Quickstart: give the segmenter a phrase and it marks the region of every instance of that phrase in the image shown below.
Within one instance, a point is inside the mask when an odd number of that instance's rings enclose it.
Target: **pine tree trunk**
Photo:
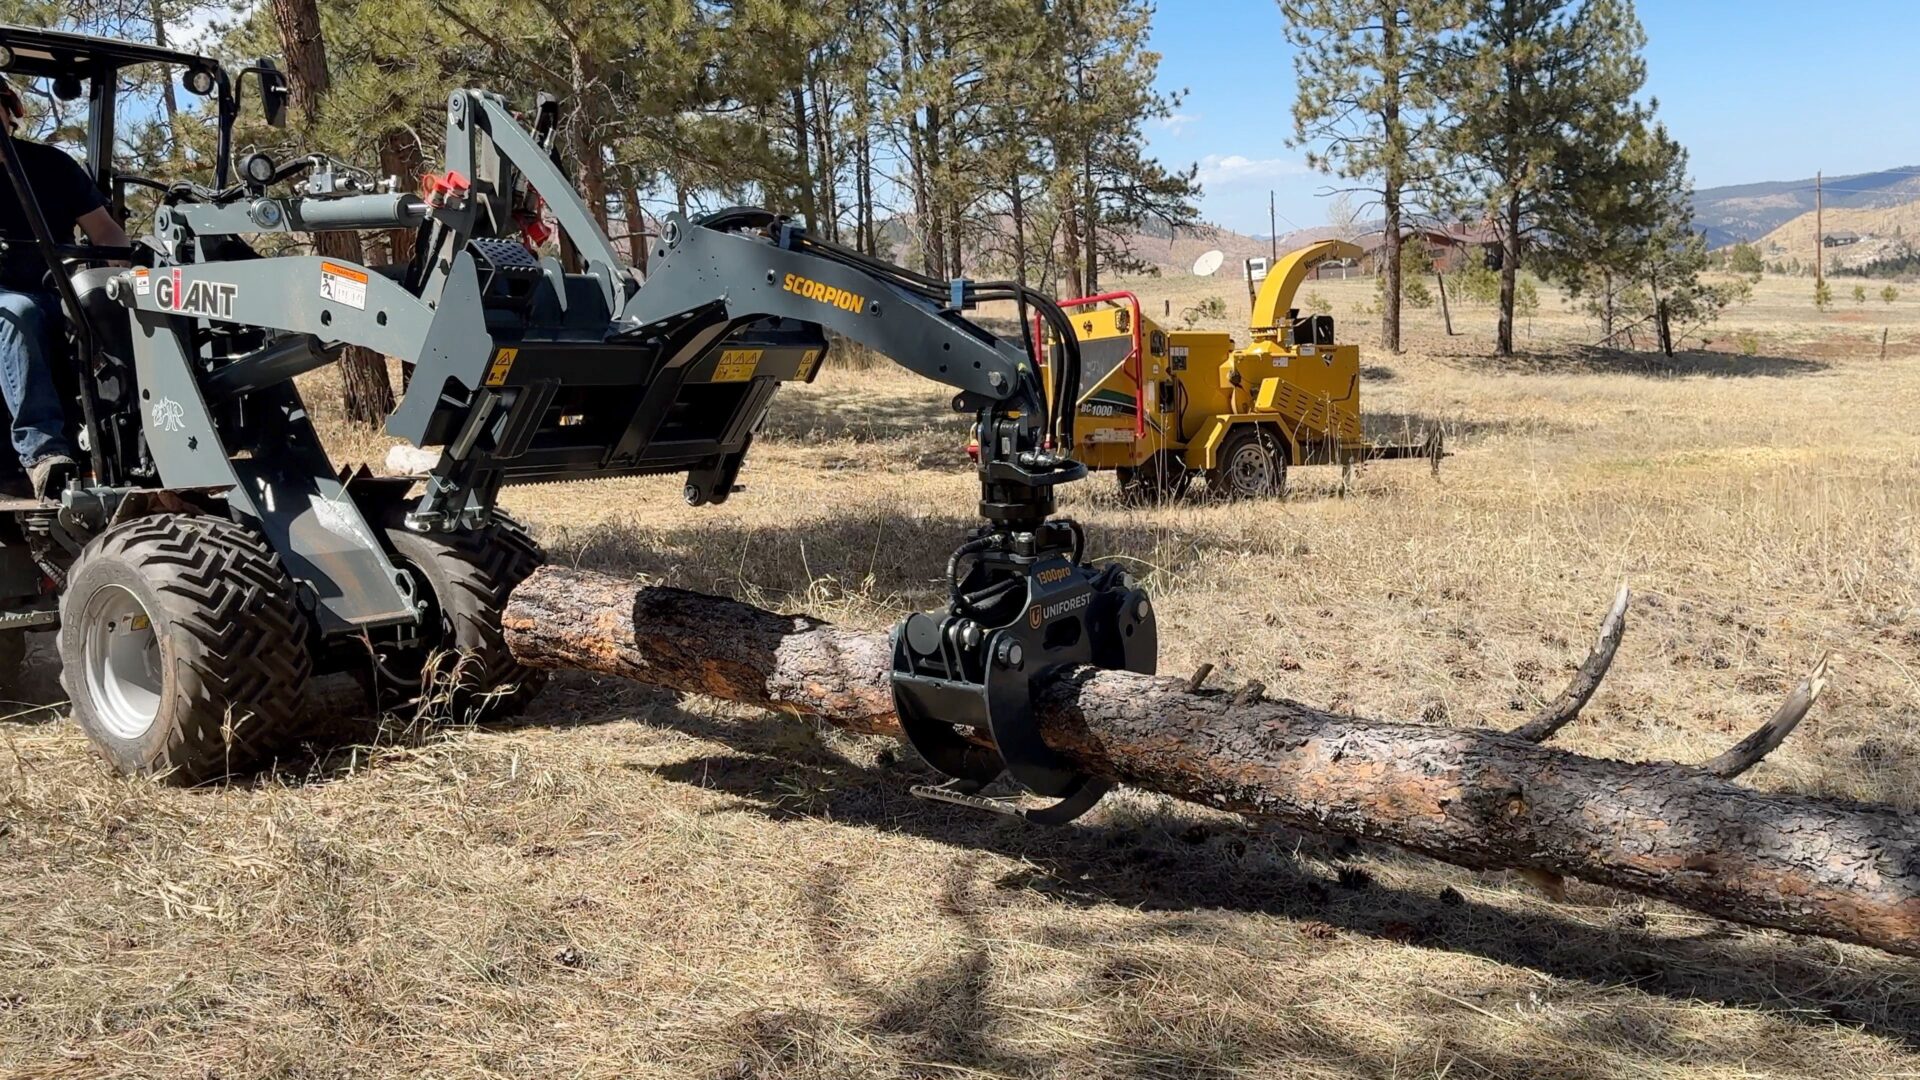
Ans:
[[[161,100],[164,114],[168,122],[169,138],[177,138],[178,97],[173,79],[161,79]],[[149,0],[149,13],[152,25],[152,41],[155,46],[162,49],[170,47],[166,32],[166,18],[162,0]]]
[[[1027,233],[1024,196],[1020,179],[1017,175],[1012,178],[1009,188],[1009,211],[1015,268],[1014,279],[1023,286],[1028,285],[1028,272]]]
[[[1503,732],[1360,720],[1299,704],[1193,692],[1185,680],[1078,669],[1036,688],[1036,716],[1046,743],[1087,773],[1219,808],[1263,816],[1296,827],[1390,843],[1468,868],[1530,870],[1575,877],[1664,899],[1717,917],[1920,955],[1920,822],[1889,808],[1746,789],[1697,767],[1594,759],[1542,746]],[[503,616],[507,642],[519,661],[539,668],[576,668],[820,719],[854,731],[899,737],[889,689],[890,648],[885,634],[853,632],[719,598],[549,566],[518,586]]]
[[[401,190],[407,190],[416,184],[425,170],[425,163],[417,143],[405,128],[394,127],[381,136],[379,148],[380,166],[383,174],[397,178]],[[414,256],[416,237],[415,229],[392,229],[386,232],[386,258],[389,263],[399,265],[410,263]]]
[[[1099,265],[1099,203],[1093,180],[1092,154],[1090,145],[1082,157],[1082,185],[1081,215],[1083,247],[1082,252],[1085,262],[1082,285],[1085,291],[1078,295],[1088,296],[1097,294],[1100,288]]]
[[[1066,211],[1062,231],[1064,248],[1062,261],[1067,273],[1067,293],[1071,298],[1091,295],[1083,279],[1083,267],[1081,249],[1080,219],[1075,209],[1070,206]]]
[[[1517,295],[1517,274],[1519,259],[1519,234],[1521,221],[1519,197],[1510,196],[1506,209],[1506,218],[1502,241],[1502,261],[1500,285],[1499,318],[1497,336],[1497,353],[1504,357],[1514,355],[1514,326]]]
[[[576,185],[596,224],[605,232],[608,227],[608,188],[604,147],[600,140],[600,96],[596,87],[597,71],[592,60],[578,43],[571,43],[570,48],[573,111],[568,126],[569,139],[578,175]]]
[[[623,211],[627,224],[627,245],[630,262],[644,277],[648,268],[649,243],[645,228],[645,213],[641,203],[638,189],[630,182],[623,181],[621,188]]]
[[[1382,299],[1382,340],[1384,348],[1394,353],[1401,352],[1401,312],[1404,239],[1402,235],[1400,195],[1396,182],[1390,180],[1384,193],[1383,202],[1385,217],[1383,241],[1385,245],[1385,287]]]
[[[793,146],[797,175],[798,211],[809,229],[822,236],[810,153],[811,135],[808,105],[803,79],[789,89],[790,121],[793,133]]]
[[[1382,343],[1389,352],[1396,354],[1402,352],[1401,327],[1403,271],[1402,204],[1405,164],[1400,155],[1405,154],[1406,140],[1400,113],[1399,54],[1399,16],[1402,5],[1400,0],[1387,0],[1380,8],[1382,67],[1385,81],[1381,113],[1386,156],[1383,195],[1386,286],[1382,306]]]
[[[270,0],[287,65],[287,74],[292,106],[299,111],[303,129],[310,132],[318,122],[321,103],[330,83],[317,0]],[[394,409],[394,397],[385,359],[370,349],[354,346],[344,350],[339,361],[343,382],[343,406],[350,423],[377,428]],[[354,232],[323,232],[314,234],[315,248],[320,255],[357,263],[365,262],[360,237]]]
[[[833,136],[835,109],[830,99],[826,79],[816,76],[812,83],[813,107],[811,111],[813,135],[816,141],[814,170],[818,194],[815,200],[822,220],[817,226],[831,243],[841,242],[840,225],[841,208],[838,199],[837,179],[839,170],[840,156]]]
[[[871,152],[872,126],[870,87],[867,74],[862,72],[858,89],[855,146],[855,191],[856,249],[872,257],[878,254],[878,242],[875,234],[873,196],[871,173],[873,165]]]

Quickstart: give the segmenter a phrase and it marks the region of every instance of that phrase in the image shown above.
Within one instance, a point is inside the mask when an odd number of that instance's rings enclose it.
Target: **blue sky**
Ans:
[[[1671,131],[1689,150],[1697,187],[1808,177],[1820,169],[1833,176],[1920,163],[1920,84],[1915,83],[1914,48],[1920,40],[1920,3],[1913,0],[1828,0],[1824,4],[1783,0],[1640,0],[1638,11],[1647,32],[1648,87]],[[1190,91],[1174,119],[1151,128],[1151,147],[1169,165],[1200,164],[1203,184],[1202,217],[1245,233],[1267,232],[1267,189],[1276,190],[1281,230],[1325,224],[1328,200],[1316,195],[1329,181],[1305,168],[1302,152],[1287,147],[1294,93],[1293,49],[1286,43],[1276,0],[1160,0],[1151,45],[1162,54],[1160,88]]]

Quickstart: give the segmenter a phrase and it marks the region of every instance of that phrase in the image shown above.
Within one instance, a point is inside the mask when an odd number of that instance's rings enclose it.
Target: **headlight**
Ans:
[[[214,90],[215,84],[215,76],[211,70],[204,68],[193,68],[188,71],[183,78],[182,83],[185,89],[197,96],[206,96]]]
[[[271,181],[277,169],[276,163],[265,153],[253,153],[246,157],[242,164],[243,175],[250,181],[258,185],[265,185]]]

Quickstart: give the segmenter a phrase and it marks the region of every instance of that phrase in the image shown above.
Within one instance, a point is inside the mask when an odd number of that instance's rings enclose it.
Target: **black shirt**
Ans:
[[[54,146],[15,139],[16,152],[56,242],[72,241],[78,218],[108,203],[85,170],[65,152]],[[0,288],[11,290],[42,290],[47,267],[36,246],[32,230],[17,198],[9,174],[0,170],[0,236],[9,246],[0,263]]]

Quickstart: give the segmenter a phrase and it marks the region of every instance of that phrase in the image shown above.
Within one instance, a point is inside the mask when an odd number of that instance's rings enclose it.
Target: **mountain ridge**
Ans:
[[[1724,247],[1734,243],[1758,241],[1797,218],[1816,209],[1816,178],[1810,177],[1798,180],[1765,181],[1722,186],[1697,190],[1692,201],[1694,225],[1706,234],[1710,247]],[[1900,166],[1877,171],[1825,178],[1819,185],[1827,210],[1877,210],[1920,201],[1920,166]]]

